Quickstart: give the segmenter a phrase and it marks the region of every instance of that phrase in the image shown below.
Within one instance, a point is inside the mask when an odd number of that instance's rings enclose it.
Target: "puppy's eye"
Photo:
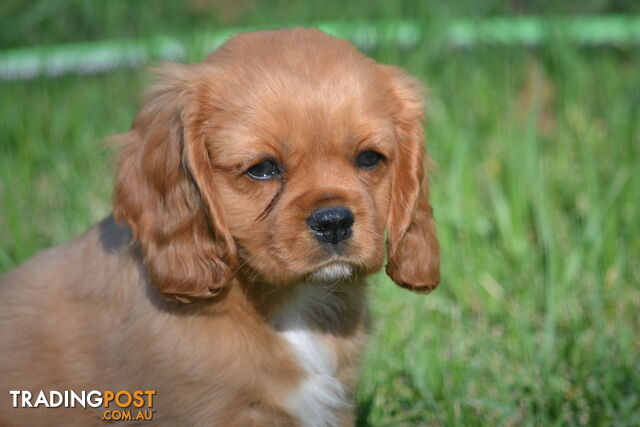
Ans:
[[[385,157],[381,154],[371,150],[367,150],[358,154],[357,161],[357,166],[362,169],[372,169],[378,165]]]
[[[263,161],[249,168],[246,172],[251,178],[258,180],[267,180],[278,177],[282,174],[277,164],[271,161]]]

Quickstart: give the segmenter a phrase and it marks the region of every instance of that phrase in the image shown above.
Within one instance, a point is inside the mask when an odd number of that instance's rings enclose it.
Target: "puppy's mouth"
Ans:
[[[343,261],[334,261],[313,270],[308,276],[308,280],[315,282],[332,282],[344,280],[351,278],[356,274],[356,267]]]

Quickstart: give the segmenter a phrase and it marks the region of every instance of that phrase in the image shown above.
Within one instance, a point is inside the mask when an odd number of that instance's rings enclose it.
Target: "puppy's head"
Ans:
[[[140,243],[150,279],[163,293],[181,298],[215,296],[238,271],[253,280],[279,285],[303,282],[339,281],[378,271],[385,260],[385,231],[388,251],[387,273],[399,285],[417,291],[429,291],[439,283],[439,251],[428,194],[422,126],[422,93],[420,85],[398,68],[379,65],[359,52],[348,43],[315,30],[296,29],[249,33],[234,37],[200,64],[163,66],[160,81],[152,89],[125,139],[118,171],[115,192],[115,215],[129,224]]]

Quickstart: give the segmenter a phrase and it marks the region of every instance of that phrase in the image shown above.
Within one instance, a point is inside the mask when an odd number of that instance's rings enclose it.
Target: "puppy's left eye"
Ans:
[[[372,169],[378,165],[384,158],[384,156],[378,152],[370,150],[366,150],[358,154],[357,161],[357,166],[362,169]]]
[[[277,164],[272,161],[263,161],[249,168],[246,172],[251,178],[258,180],[267,180],[278,177],[282,174]]]

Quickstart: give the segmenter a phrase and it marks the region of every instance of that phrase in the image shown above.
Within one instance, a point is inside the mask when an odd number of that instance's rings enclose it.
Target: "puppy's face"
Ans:
[[[116,189],[116,216],[127,220],[140,242],[151,278],[167,295],[211,296],[239,272],[259,281],[282,285],[298,282],[332,282],[372,273],[381,268],[385,254],[385,237],[389,247],[387,272],[398,284],[415,290],[432,289],[437,282],[439,257],[424,168],[421,92],[418,84],[398,69],[377,64],[347,43],[314,30],[297,29],[250,33],[233,38],[200,64],[185,67],[165,68],[165,79],[155,86],[136,120],[120,165]],[[136,189],[127,182],[141,170]]]
[[[250,76],[248,84],[242,84],[223,113],[210,119],[215,125],[206,136],[218,197],[223,207],[227,225],[237,243],[240,260],[271,283],[287,283],[299,281],[333,281],[357,274],[368,274],[381,268],[384,256],[384,230],[388,218],[391,183],[390,165],[395,159],[395,139],[393,123],[388,110],[389,104],[379,70],[374,63],[366,61],[363,74],[349,68],[329,71],[302,64],[296,69],[276,63],[271,67],[259,71],[266,77]],[[286,73],[307,77],[287,78]]]

